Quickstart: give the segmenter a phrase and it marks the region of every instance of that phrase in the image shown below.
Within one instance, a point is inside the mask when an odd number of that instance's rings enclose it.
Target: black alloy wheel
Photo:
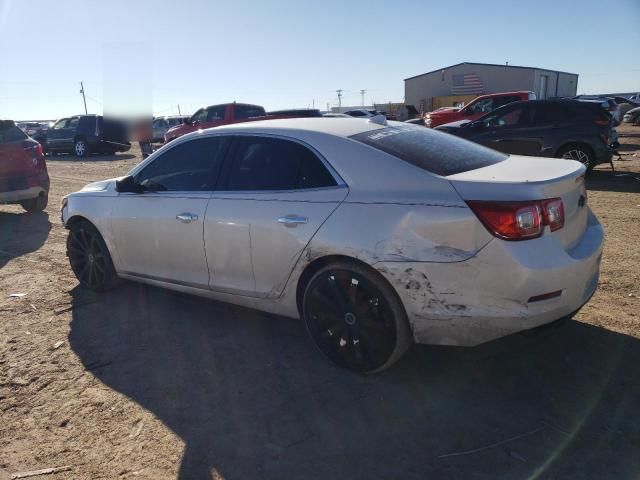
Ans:
[[[391,365],[404,353],[411,343],[408,324],[402,304],[385,280],[357,265],[339,264],[323,268],[310,280],[305,293],[303,311],[305,321],[310,335],[316,345],[325,356],[340,367],[367,373],[379,371]]]
[[[98,291],[104,290],[113,286],[116,279],[115,270],[107,248],[102,238],[95,228],[86,222],[80,222],[71,226],[67,240],[67,253],[72,269],[82,286]]]

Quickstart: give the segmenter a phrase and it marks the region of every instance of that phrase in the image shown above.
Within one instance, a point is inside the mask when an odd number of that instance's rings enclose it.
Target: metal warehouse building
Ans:
[[[570,73],[531,67],[492,64],[464,62],[405,79],[405,103],[425,112],[448,106],[454,106],[465,103],[482,94],[512,91],[534,91],[539,99],[561,96],[575,96],[577,91],[578,75]]]

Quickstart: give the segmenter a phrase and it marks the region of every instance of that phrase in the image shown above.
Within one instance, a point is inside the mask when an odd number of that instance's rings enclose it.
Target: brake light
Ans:
[[[593,123],[597,125],[605,125],[603,126],[609,125],[610,121],[607,117],[607,119],[601,118],[597,118],[595,119],[594,119]]]
[[[544,226],[548,225],[552,231],[560,229],[564,224],[564,208],[561,198],[556,198],[538,201],[512,202],[480,201],[467,201],[469,206],[490,233],[499,238],[506,240],[515,241],[536,238],[542,235]]]

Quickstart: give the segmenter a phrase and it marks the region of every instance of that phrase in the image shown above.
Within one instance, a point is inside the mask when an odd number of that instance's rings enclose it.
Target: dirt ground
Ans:
[[[92,181],[121,175],[140,160],[139,151],[81,161],[66,156],[48,159],[52,188],[47,212],[28,216],[15,206],[0,206],[0,480],[17,472],[69,465],[70,469],[46,478],[95,479],[132,478],[154,479],[415,478],[638,479],[640,474],[640,127],[621,126],[622,160],[615,160],[616,174],[600,165],[589,181],[589,203],[607,230],[599,291],[573,321],[524,335],[516,335],[471,349],[417,346],[391,370],[375,376],[359,376],[332,367],[319,356],[306,338],[302,323],[212,301],[129,283],[101,296],[80,290],[65,257],[66,232],[60,222],[60,198]]]

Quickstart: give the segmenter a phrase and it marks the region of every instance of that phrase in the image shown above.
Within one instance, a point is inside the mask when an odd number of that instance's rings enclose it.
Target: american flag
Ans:
[[[470,94],[476,94],[483,93],[483,84],[479,76],[473,72],[468,74],[458,74],[452,76],[452,93],[457,95]]]

